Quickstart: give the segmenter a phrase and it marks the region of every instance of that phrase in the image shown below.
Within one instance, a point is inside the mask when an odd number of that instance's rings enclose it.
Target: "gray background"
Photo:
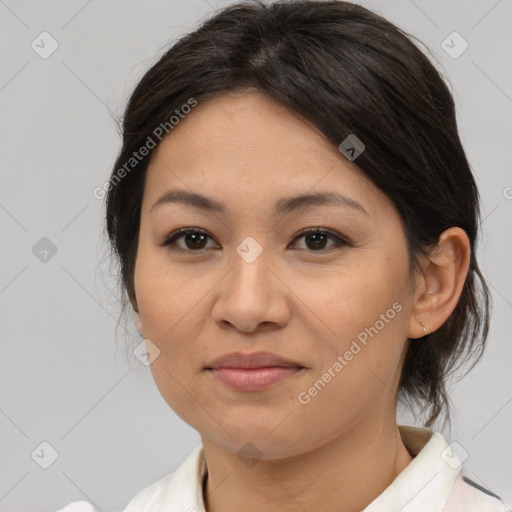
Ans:
[[[126,356],[126,347],[138,343],[132,324],[116,326],[119,314],[116,302],[114,276],[106,261],[108,247],[102,237],[104,203],[93,197],[92,190],[106,181],[121,143],[113,115],[120,115],[133,86],[170,41],[194,28],[207,14],[228,3],[209,1],[43,1],[0,0],[1,75],[0,79],[2,183],[0,191],[0,216],[2,235],[0,290],[1,332],[0,357],[0,511],[52,511],[72,501],[88,499],[104,511],[121,510],[137,491],[174,470],[200,441],[197,433],[179,419],[161,398],[149,371],[132,355]],[[448,78],[456,101],[461,138],[480,187],[484,205],[483,239],[478,254],[494,297],[494,313],[488,349],[482,362],[452,392],[456,410],[452,432],[443,432],[447,439],[458,442],[467,452],[466,469],[470,477],[512,503],[512,388],[510,319],[512,315],[512,275],[510,271],[512,198],[511,156],[512,93],[511,1],[377,0],[363,2],[430,46],[437,66]],[[30,46],[43,30],[49,32],[60,47],[45,60]],[[469,48],[455,60],[440,45],[455,30],[469,43]],[[32,248],[45,236],[58,248],[43,263]],[[47,470],[38,465],[51,451],[39,447],[46,440],[59,455]]]

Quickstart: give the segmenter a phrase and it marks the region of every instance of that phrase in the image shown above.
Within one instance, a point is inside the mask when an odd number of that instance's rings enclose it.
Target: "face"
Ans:
[[[250,441],[268,458],[281,458],[312,450],[363,425],[375,425],[395,417],[397,389],[413,300],[406,241],[400,217],[394,206],[323,134],[278,103],[260,93],[229,93],[199,103],[156,148],[147,171],[142,207],[139,243],[134,277],[136,298],[145,336],[161,351],[150,367],[157,386],[171,408],[206,439],[234,452]],[[264,350],[293,363],[292,367],[261,370],[209,370],[214,359],[235,352],[253,354]],[[185,201],[185,193],[205,196],[208,200]],[[240,383],[236,387],[223,377]]]

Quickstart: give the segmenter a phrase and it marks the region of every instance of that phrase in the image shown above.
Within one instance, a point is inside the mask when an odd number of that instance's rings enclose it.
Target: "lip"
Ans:
[[[206,370],[223,383],[232,388],[239,391],[260,391],[291,377],[305,369],[305,367],[296,362],[268,352],[261,352],[246,354],[239,352],[234,352],[216,359],[205,367]]]
[[[230,387],[238,391],[261,391],[302,371],[306,368],[289,366],[287,367],[265,367],[248,369],[234,368],[217,368],[208,370],[214,377]]]
[[[204,367],[207,369],[228,368],[251,369],[269,367],[303,367],[300,363],[269,352],[257,352],[251,353],[233,352],[215,359]]]

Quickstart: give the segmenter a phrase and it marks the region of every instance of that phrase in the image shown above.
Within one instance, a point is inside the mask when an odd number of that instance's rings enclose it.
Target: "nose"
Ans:
[[[285,281],[272,264],[270,251],[263,250],[255,259],[245,257],[243,252],[235,252],[232,259],[233,263],[231,269],[219,284],[218,296],[212,312],[214,321],[223,329],[234,329],[246,333],[266,331],[284,327],[289,320],[291,315],[289,301],[291,291],[286,285]]]

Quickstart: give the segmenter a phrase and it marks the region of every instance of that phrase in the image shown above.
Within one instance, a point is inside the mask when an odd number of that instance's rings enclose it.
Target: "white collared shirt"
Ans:
[[[512,512],[496,495],[468,479],[462,472],[460,459],[446,442],[440,433],[417,427],[398,425],[399,430],[404,443],[414,459],[377,498],[372,501],[362,512]],[[198,445],[177,470],[140,491],[130,500],[123,512],[205,512],[202,487],[206,471],[206,463],[202,445]],[[85,501],[72,503],[57,512],[93,512],[92,506]]]

